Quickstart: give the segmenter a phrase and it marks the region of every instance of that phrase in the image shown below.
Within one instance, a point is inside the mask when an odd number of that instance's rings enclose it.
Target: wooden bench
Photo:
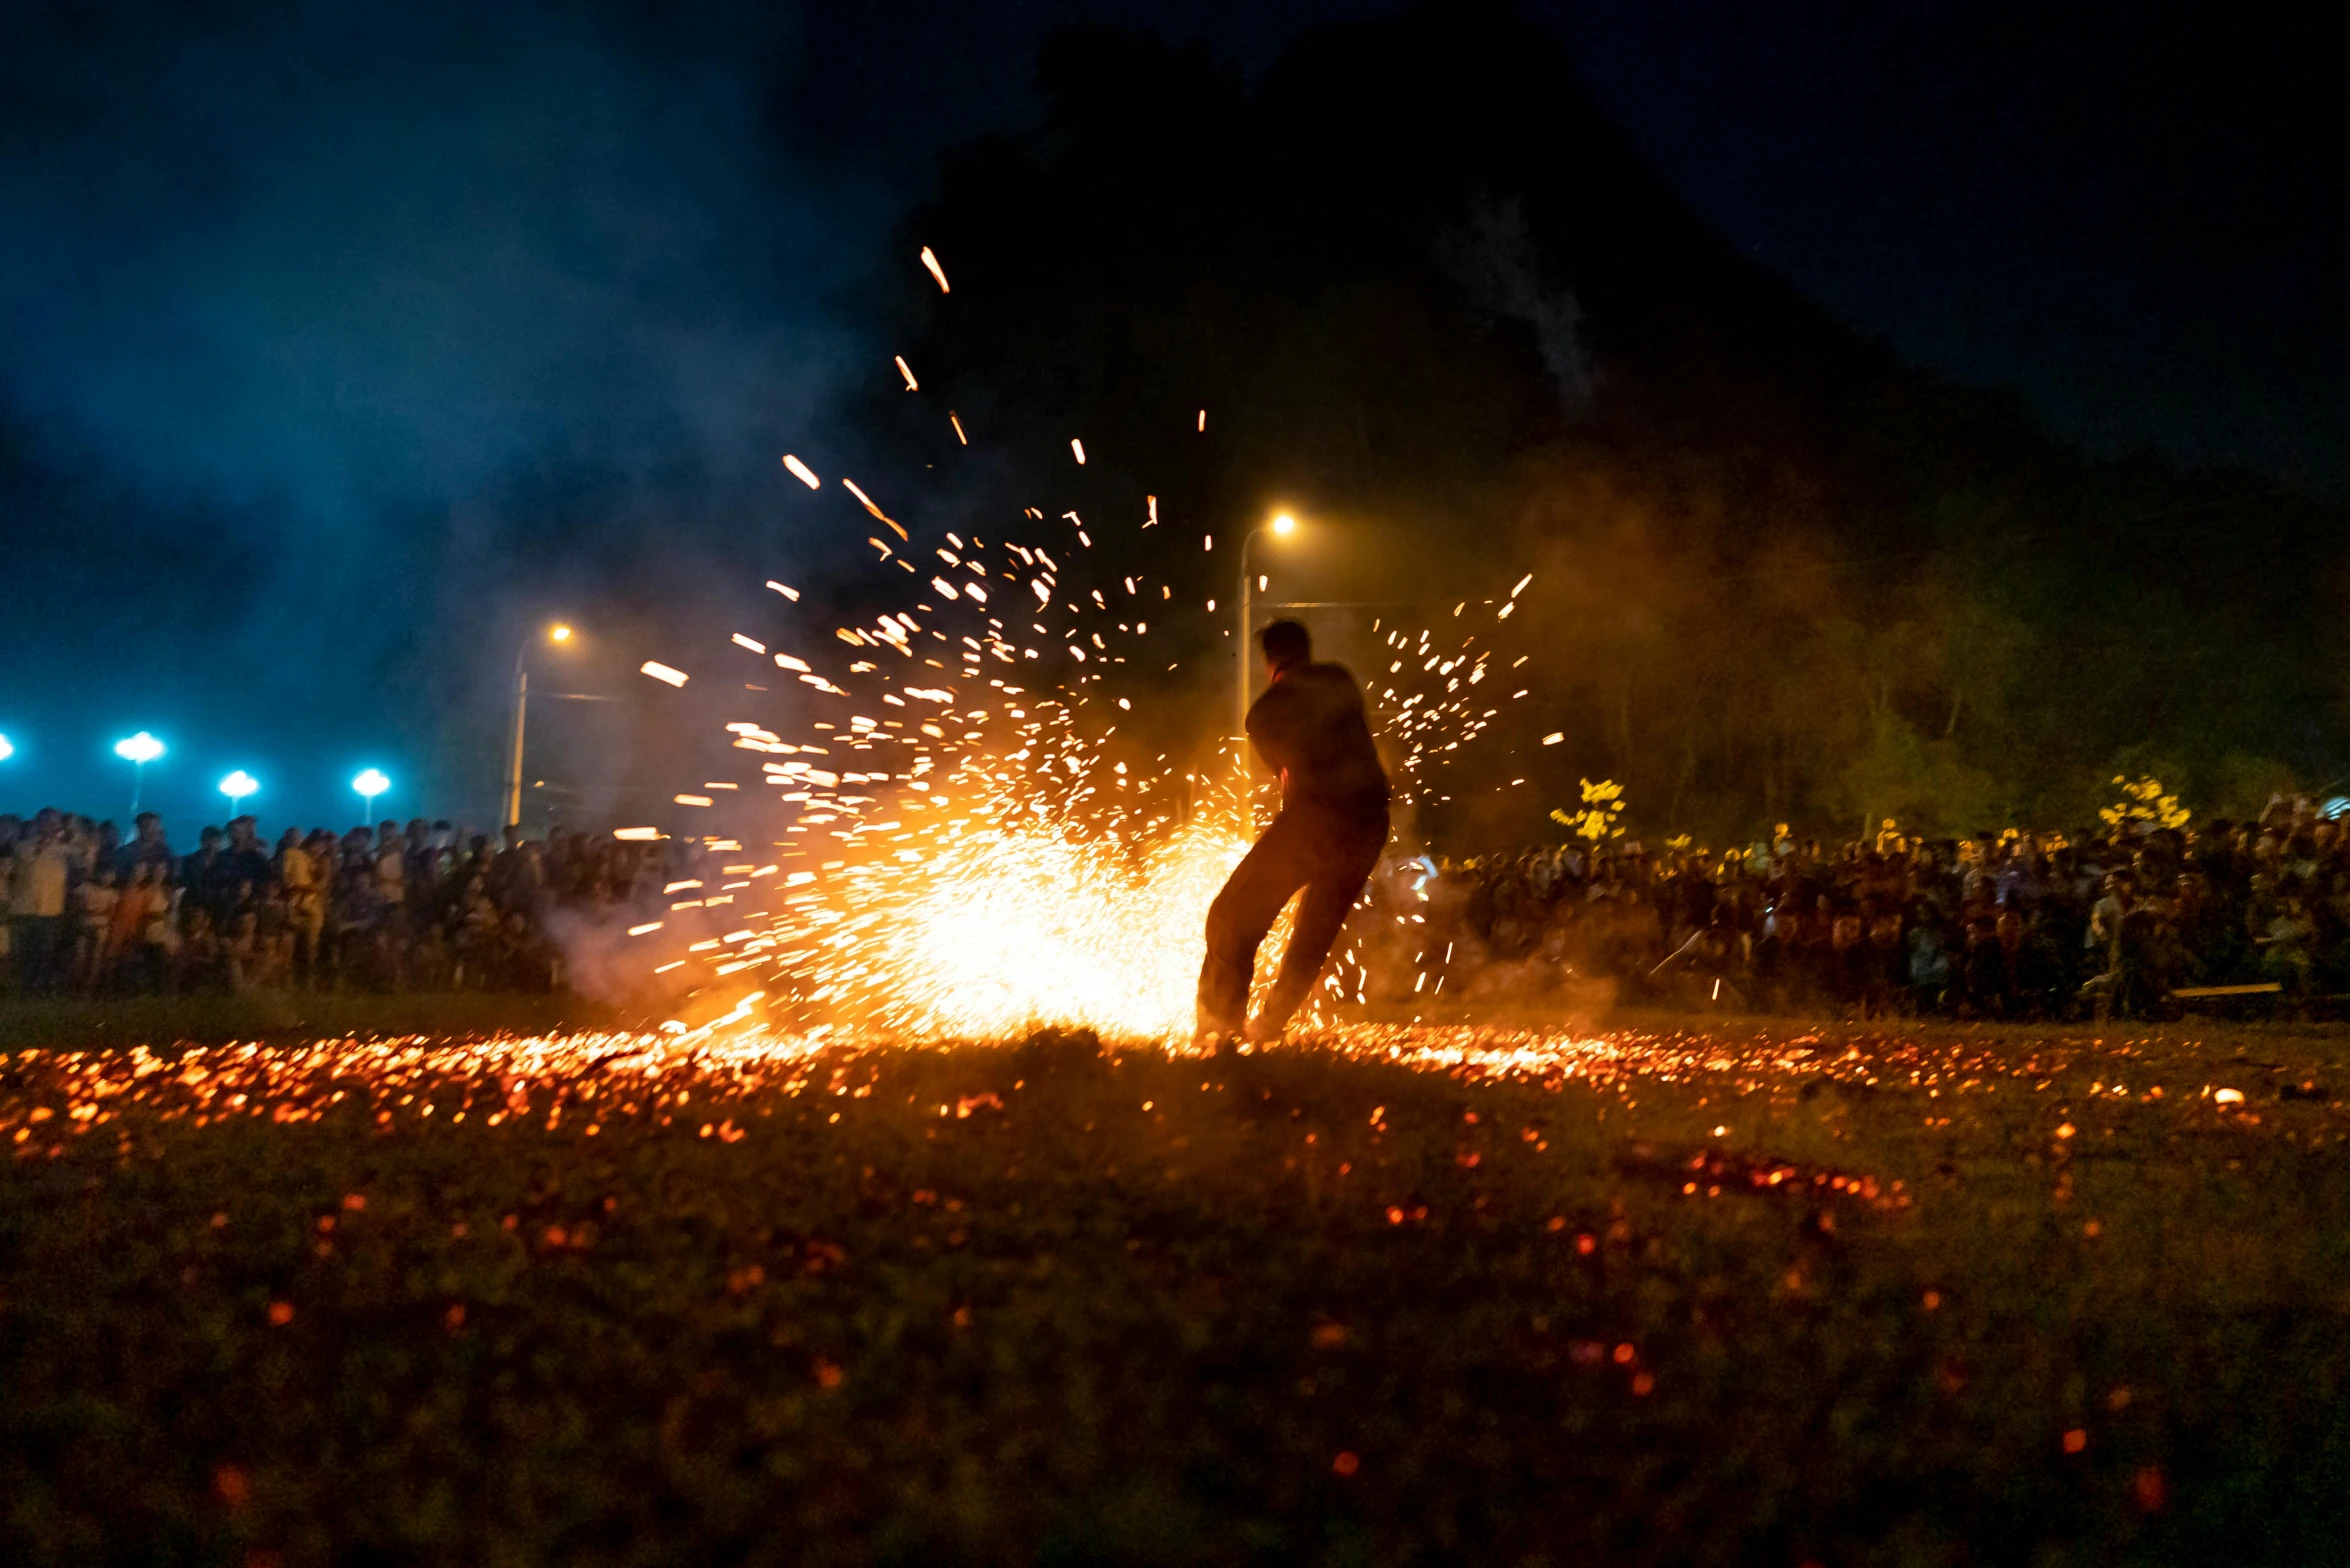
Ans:
[[[2173,989],[2168,993],[2173,1000],[2188,1001],[2218,998],[2281,994],[2282,983],[2266,982],[2216,986],[2194,987]]]

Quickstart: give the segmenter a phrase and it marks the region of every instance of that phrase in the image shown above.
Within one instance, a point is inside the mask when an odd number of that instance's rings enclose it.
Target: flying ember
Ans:
[[[915,541],[861,487],[842,481],[856,500],[940,569],[904,583],[915,601],[856,626],[783,625],[757,636],[732,633],[730,647],[793,674],[804,688],[788,717],[728,723],[732,747],[758,756],[777,811],[772,863],[738,885],[746,902],[769,905],[679,951],[647,943],[644,960],[717,998],[759,991],[771,1022],[898,1035],[993,1036],[1040,1025],[1084,1025],[1127,1040],[1189,1034],[1207,905],[1254,838],[1253,801],[1227,747],[1212,766],[1187,769],[1120,733],[1152,695],[1132,673],[1175,668],[1143,646],[1153,623],[1119,607],[1128,599],[1171,605],[1178,585],[1145,571],[1087,569],[1095,533],[1075,515],[1024,507],[1012,533]],[[1445,635],[1371,625],[1395,662],[1370,670],[1366,699],[1403,803],[1452,787],[1445,769],[1500,716],[1480,690],[1492,655],[1444,607]],[[1342,975],[1327,981],[1306,1014],[1346,995]],[[1155,495],[1129,523],[1137,536],[1160,521]],[[685,674],[649,661],[644,673],[680,685]],[[878,539],[880,565],[912,567]],[[815,474],[790,456],[785,464],[813,488]],[[676,803],[703,807],[712,796],[678,793]],[[1272,961],[1286,938],[1286,918],[1272,936]]]

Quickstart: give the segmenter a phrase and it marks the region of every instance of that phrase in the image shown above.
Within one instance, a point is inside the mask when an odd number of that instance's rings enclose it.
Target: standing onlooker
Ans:
[[[14,845],[9,893],[11,944],[19,985],[27,994],[46,995],[61,989],[69,862],[61,831],[62,819],[56,809],[44,808],[36,815],[30,832]]]
[[[119,899],[116,875],[111,865],[101,859],[72,891],[75,937],[72,974],[76,989],[85,994],[93,991],[108,967],[114,912]]]
[[[145,966],[151,963],[153,953],[144,940],[149,924],[168,910],[168,902],[160,887],[156,862],[148,861],[127,874],[118,890],[100,978],[101,982],[118,974],[126,984],[142,989],[158,980]]]
[[[159,865],[167,873],[177,860],[164,834],[162,821],[155,812],[142,812],[134,819],[134,838],[130,844],[123,846],[119,858],[119,868],[127,877],[144,865]]]
[[[288,968],[293,984],[306,988],[312,983],[326,907],[320,864],[294,827],[287,827],[279,842],[275,868],[285,905],[285,920],[291,944]]]

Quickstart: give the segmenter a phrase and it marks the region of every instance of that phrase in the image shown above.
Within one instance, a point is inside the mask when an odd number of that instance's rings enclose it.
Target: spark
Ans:
[[[902,355],[894,357],[894,363],[905,380],[907,391],[918,391],[918,383],[914,373]]]
[[[795,455],[787,454],[782,457],[783,466],[812,490],[819,488],[820,481],[817,475],[801,460]]]
[[[908,540],[909,536],[903,527],[885,514],[860,487],[844,476],[842,484],[865,508],[875,518],[896,532],[902,541]]]
[[[971,1038],[1054,1024],[1089,1026],[1112,1038],[1174,1040],[1190,1034],[1205,909],[1257,833],[1259,808],[1230,750],[1208,771],[1141,753],[1120,726],[1147,718],[1147,694],[1115,683],[1150,663],[1152,625],[1126,606],[1156,586],[1172,617],[1173,586],[1144,569],[1097,573],[1032,537],[983,540],[948,532],[930,578],[876,537],[883,559],[917,577],[907,607],[882,609],[798,654],[737,632],[731,640],[845,706],[777,710],[725,724],[730,746],[757,754],[775,862],[711,892],[694,882],[675,910],[725,908],[741,926],[723,938],[689,927],[642,945],[646,969],[721,1004],[755,986],[766,1030]],[[1469,700],[1493,655],[1471,635],[1437,648],[1430,629],[1384,633],[1414,667],[1372,700],[1374,723],[1391,745],[1398,803],[1437,798],[1426,775],[1457,760],[1497,716]],[[1082,549],[1093,543],[1079,514],[1023,506],[1020,528],[1070,526]],[[1360,963],[1352,983],[1330,987],[1307,1006],[1310,1021],[1362,990]],[[678,807],[710,807],[718,784],[670,797]],[[852,479],[840,482],[869,512],[908,537]],[[1268,985],[1287,932],[1277,925],[1262,971]],[[1005,583],[1034,621],[1005,620]],[[685,674],[649,661],[644,673],[682,686]],[[739,850],[734,840],[703,839],[704,850]],[[647,827],[620,830],[623,838],[660,838]],[[1141,527],[1161,521],[1153,493]],[[766,586],[796,603],[798,592],[772,580]]]
[[[682,687],[690,679],[687,674],[657,661],[647,660],[640,667],[640,673],[675,687]]]
[[[924,246],[920,253],[920,261],[937,283],[943,293],[951,292],[943,268],[930,247]]]

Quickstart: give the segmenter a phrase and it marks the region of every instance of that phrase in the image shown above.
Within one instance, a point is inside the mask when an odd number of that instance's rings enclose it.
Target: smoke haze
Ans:
[[[828,303],[846,257],[867,254],[884,207],[869,191],[823,183],[792,157],[769,112],[798,66],[792,14],[743,11],[682,28],[649,8],[425,5],[380,10],[259,5],[82,9],[12,24],[0,84],[0,299],[10,351],[0,369],[8,529],[17,582],[61,585],[56,602],[8,616],[6,655],[34,693],[13,693],[11,724],[87,744],[93,757],[26,754],[27,784],[77,802],[116,795],[100,736],[149,725],[182,747],[163,803],[217,815],[208,782],[272,730],[270,816],[346,814],[348,765],[372,760],[411,778],[481,683],[501,681],[517,637],[539,614],[649,608],[696,579],[705,549],[724,544],[739,564],[757,518],[774,519],[774,452],[821,407],[850,351]],[[451,809],[429,797],[481,790],[459,767],[415,782],[412,809]],[[124,587],[170,576],[167,613]]]

